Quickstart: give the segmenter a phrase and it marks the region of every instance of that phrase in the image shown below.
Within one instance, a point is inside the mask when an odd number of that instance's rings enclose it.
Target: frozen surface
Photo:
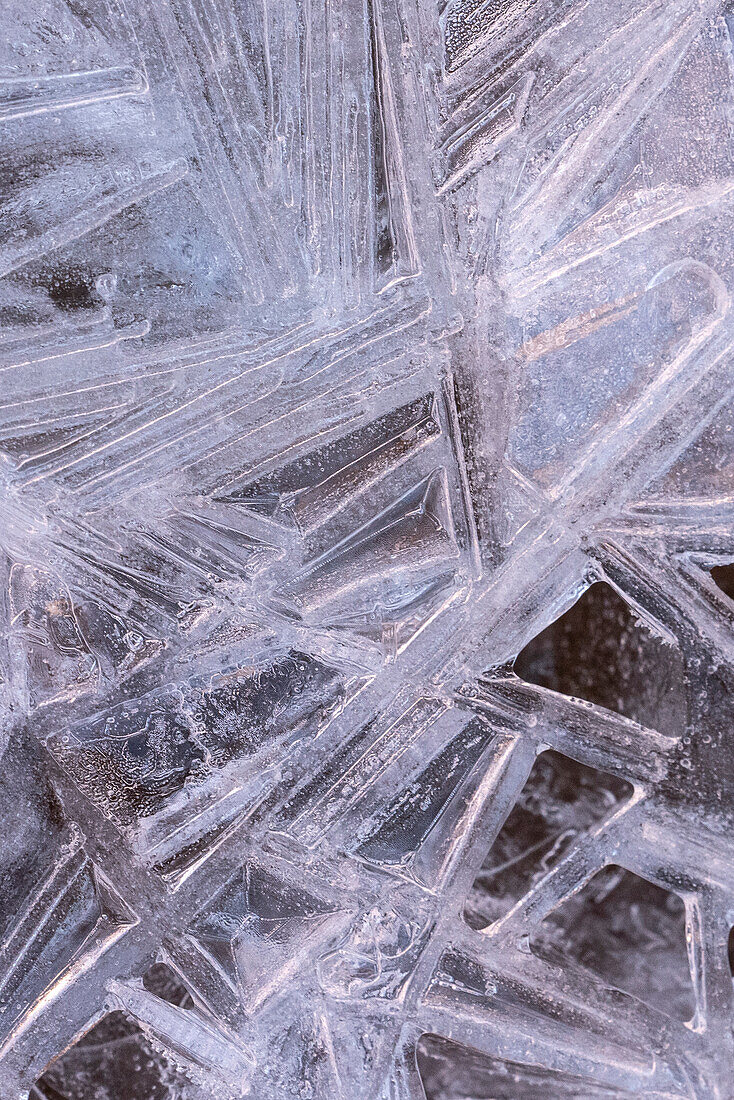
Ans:
[[[734,9],[714,0],[7,0],[0,15],[0,1038],[0,1100],[496,1100],[616,1097],[728,1100],[734,1095],[730,930],[734,920],[734,313]]]

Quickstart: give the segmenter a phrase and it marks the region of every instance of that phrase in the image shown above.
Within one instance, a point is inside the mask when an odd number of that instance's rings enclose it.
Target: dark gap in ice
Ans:
[[[493,844],[473,885],[465,905],[464,918],[472,928],[481,929],[504,916],[563,855],[578,836],[603,820],[632,795],[632,785],[624,780],[579,763],[553,751],[540,754],[515,805]]]
[[[171,1100],[171,1095],[184,1095],[185,1079],[179,1076],[165,1057],[154,1050],[141,1029],[122,1012],[116,1011],[106,1016],[60,1056],[51,1062],[30,1092],[29,1100],[89,1100],[100,1095],[106,1100]],[[103,1082],[104,1093],[99,1091]]]
[[[94,291],[94,280],[90,274],[78,267],[69,267],[52,271],[38,280],[46,289],[51,300],[62,312],[71,312],[81,309],[90,309],[99,304]]]
[[[607,1097],[623,1097],[631,1094],[577,1076],[532,1065],[526,1065],[492,1056],[437,1035],[428,1034],[421,1037],[417,1049],[417,1065],[427,1100],[531,1100],[547,1100],[559,1098],[576,1098],[580,1100]]]
[[[636,621],[634,613],[613,588],[603,581],[592,585],[568,611],[539,634],[521,651],[514,664],[514,671],[527,682],[599,705],[667,735],[683,735],[686,724],[685,670],[680,652],[658,638],[645,626]]]
[[[601,870],[576,894],[568,898],[547,916],[534,935],[530,945],[535,953],[556,965],[562,964],[568,971],[576,963],[590,971],[608,985],[637,998],[666,1015],[683,1020],[692,1018],[695,1008],[686,943],[686,923],[684,903],[678,895],[646,880],[619,866],[611,865]]]
[[[715,583],[724,594],[734,601],[734,562],[730,564],[715,566],[710,569],[710,574]]]
[[[182,981],[166,963],[156,962],[147,970],[142,979],[144,988],[149,992],[178,1007],[187,1009],[193,1007],[194,1003],[192,998]]]

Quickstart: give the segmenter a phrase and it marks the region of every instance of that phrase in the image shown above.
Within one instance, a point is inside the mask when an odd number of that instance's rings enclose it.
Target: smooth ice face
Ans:
[[[722,0],[6,0],[0,25],[0,1100],[498,1100],[611,1097],[728,1100],[734,1078],[730,934],[734,919],[734,313],[734,10]]]

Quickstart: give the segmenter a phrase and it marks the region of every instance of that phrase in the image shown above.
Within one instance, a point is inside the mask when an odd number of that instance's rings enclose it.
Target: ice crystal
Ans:
[[[0,17],[0,559],[2,603],[0,639],[0,1098],[7,1100],[380,1100],[636,1097],[723,1100],[734,1095],[730,934],[734,919],[734,494],[734,386],[731,290],[734,274],[734,10],[719,0],[8,0]]]

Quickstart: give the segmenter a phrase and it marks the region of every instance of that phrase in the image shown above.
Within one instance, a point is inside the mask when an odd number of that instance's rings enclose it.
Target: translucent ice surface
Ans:
[[[5,0],[0,26],[0,1100],[553,1100],[564,1097],[729,1100],[734,1096],[734,236],[734,2],[718,0]]]

